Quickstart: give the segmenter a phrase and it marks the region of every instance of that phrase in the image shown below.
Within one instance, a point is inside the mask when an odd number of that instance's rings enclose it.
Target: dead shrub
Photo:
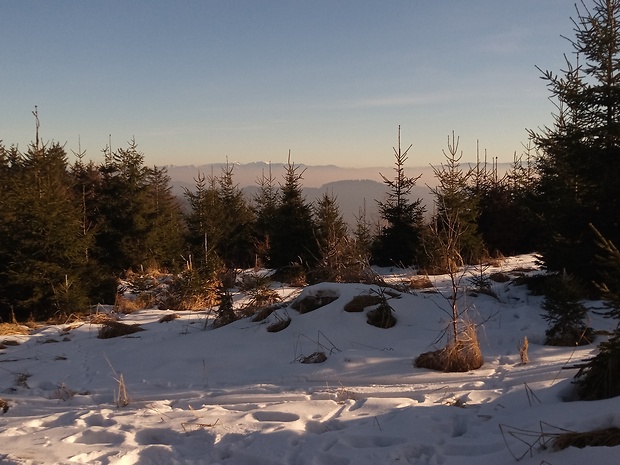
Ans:
[[[418,368],[424,368],[446,372],[465,372],[477,369],[483,365],[484,361],[477,336],[475,328],[473,324],[467,324],[464,330],[460,333],[458,341],[448,343],[445,347],[438,350],[424,353],[418,356],[414,362],[414,366]]]
[[[1,409],[3,414],[7,412],[9,408],[9,405],[7,401],[1,398],[0,399],[0,411]]]
[[[571,447],[583,448],[588,447],[614,447],[620,445],[620,428],[612,427],[609,428],[579,433],[569,432],[558,435],[553,442],[553,448],[556,450],[562,450]]]
[[[383,301],[383,298],[379,295],[357,295],[349,302],[344,306],[344,311],[349,312],[362,312],[366,308],[375,305],[377,305]]]
[[[125,336],[144,330],[138,324],[130,325],[123,323],[115,321],[108,321],[103,323],[100,329],[98,334],[98,338],[105,339]]]

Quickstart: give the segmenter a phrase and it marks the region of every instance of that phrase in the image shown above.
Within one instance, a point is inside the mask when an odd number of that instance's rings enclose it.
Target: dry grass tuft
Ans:
[[[286,317],[288,318],[278,318],[278,320],[267,327],[267,331],[270,332],[278,332],[283,330],[289,326],[291,322],[291,317]]]
[[[89,320],[90,324],[101,324],[106,323],[112,321],[117,321],[117,319],[116,315],[112,314],[104,313],[97,313],[90,315]]]
[[[156,300],[154,294],[147,292],[143,292],[131,299],[121,295],[117,295],[115,300],[114,309],[117,313],[130,314],[137,311],[152,307],[155,303]]]
[[[136,333],[143,330],[139,325],[129,325],[124,323],[113,321],[103,322],[98,334],[98,338],[105,339],[119,337]]]
[[[416,290],[433,288],[433,285],[429,277],[425,275],[415,275],[417,276],[412,276],[409,283],[409,287]]]
[[[30,328],[26,326],[16,323],[0,323],[0,335],[26,335],[30,333]]]
[[[414,366],[418,368],[424,368],[447,372],[465,372],[479,368],[483,365],[484,359],[480,347],[475,328],[473,324],[467,324],[465,328],[461,333],[457,342],[452,342],[448,344],[443,348],[438,350],[424,353],[417,357],[414,362]]]
[[[553,442],[553,448],[556,450],[562,450],[571,447],[583,448],[588,447],[614,447],[620,445],[620,428],[612,427],[609,428],[580,433],[569,432],[558,435]]]
[[[357,295],[349,302],[344,306],[344,311],[349,312],[362,312],[365,308],[376,305],[380,304],[384,299],[379,295]]]
[[[259,310],[253,315],[252,320],[254,322],[259,322],[264,320],[270,316],[278,307],[278,306],[273,305],[275,306],[268,306],[263,308]]]
[[[518,348],[521,361],[521,365],[526,365],[529,361],[528,351],[529,343],[527,336],[525,336],[522,343],[521,342],[518,344]]]
[[[1,410],[3,414],[7,412],[9,408],[9,405],[7,401],[1,398],[0,399],[0,410]]]
[[[159,323],[170,322],[176,319],[180,318],[180,316],[178,314],[174,313],[164,314],[159,320],[158,319]]]

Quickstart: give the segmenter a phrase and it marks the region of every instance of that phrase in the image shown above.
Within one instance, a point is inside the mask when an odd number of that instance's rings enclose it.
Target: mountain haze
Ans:
[[[365,208],[367,220],[376,223],[379,218],[377,201],[385,201],[387,189],[380,174],[391,180],[394,176],[394,167],[349,168],[332,165],[309,165],[299,164],[297,173],[302,174],[301,183],[308,202],[313,203],[326,192],[335,196],[345,220],[351,225],[355,223],[355,217],[359,216],[361,209]],[[244,192],[250,200],[258,190],[258,181],[263,175],[268,176],[270,170],[277,186],[282,184],[287,165],[281,163],[254,162],[246,164],[234,163],[233,180]],[[196,180],[200,174],[208,176],[220,176],[226,164],[222,163],[178,166],[170,165],[166,167],[175,194],[181,197],[186,189],[194,191]],[[412,177],[421,176],[412,190],[411,200],[420,198],[427,207],[427,213],[432,213],[432,195],[428,186],[434,186],[433,166],[421,166],[405,167],[405,175]],[[502,173],[508,169],[509,164],[501,164],[498,169]],[[468,164],[464,163],[462,167],[466,168]]]

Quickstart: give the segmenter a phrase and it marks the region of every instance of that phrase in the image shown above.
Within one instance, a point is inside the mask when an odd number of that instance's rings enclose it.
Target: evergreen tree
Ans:
[[[299,171],[299,167],[290,161],[290,151],[286,168],[284,183],[281,187],[279,200],[274,217],[274,223],[275,227],[272,233],[270,252],[270,266],[277,268],[285,267],[295,264],[308,268],[312,267],[316,263],[318,254],[314,231],[314,226],[311,207],[304,198],[301,182],[305,170]]]
[[[591,222],[609,239],[616,242],[620,239],[620,226],[617,213],[620,208],[620,183],[616,182],[620,167],[620,0],[593,0],[593,8],[577,9],[577,19],[573,20],[575,27],[575,39],[571,41],[576,57],[575,63],[566,59],[566,69],[560,77],[549,71],[543,73],[558,110],[553,126],[530,134],[541,153],[536,165],[540,175],[536,188],[542,223],[546,228],[541,236],[548,239],[541,245],[542,258],[549,270],[560,271],[565,269],[572,274],[591,280],[596,268],[594,261],[596,245],[588,226]]]
[[[336,197],[326,192],[319,198],[314,206],[314,217],[315,231],[319,255],[319,261],[318,265],[319,271],[317,278],[322,280],[341,281],[343,270],[349,266],[349,262],[351,258],[351,252],[348,234],[348,229],[339,208]]]
[[[219,224],[220,232],[220,239],[216,246],[220,256],[228,268],[253,266],[255,262],[254,258],[254,244],[253,213],[246,201],[243,192],[233,180],[234,165],[227,162],[222,169],[222,174],[218,181],[219,187],[218,192],[221,211],[225,213],[225,220]]]
[[[482,257],[483,251],[483,244],[477,230],[478,208],[478,199],[469,188],[469,180],[475,172],[473,168],[469,168],[465,173],[459,164],[463,154],[458,151],[459,139],[452,132],[452,140],[448,139],[448,152],[443,152],[447,162],[439,167],[433,167],[434,174],[438,185],[430,190],[435,196],[436,213],[433,220],[436,233],[440,236],[451,235],[458,239],[455,251],[460,258],[455,264],[459,266],[465,263],[478,263]],[[439,266],[446,266],[446,263],[440,263]]]
[[[506,175],[500,178],[497,174],[497,168],[495,162],[491,170],[487,169],[486,160],[480,169],[480,162],[476,166],[476,173],[473,186],[474,194],[479,200],[478,230],[488,251],[491,255],[498,255],[509,256],[524,253],[528,253],[537,250],[537,219],[532,208],[533,200],[533,185],[535,181],[535,176],[532,164],[531,146],[529,144],[526,148],[526,160],[524,165],[521,157],[515,156],[510,169]]]
[[[420,198],[414,201],[410,201],[410,193],[420,176],[416,177],[405,176],[404,165],[408,158],[407,154],[412,145],[403,152],[401,149],[400,126],[398,132],[398,149],[394,148],[395,160],[395,179],[389,179],[381,174],[383,181],[389,189],[386,202],[378,202],[381,216],[386,224],[381,229],[372,246],[372,261],[381,266],[397,265],[408,266],[414,264],[421,254],[421,240],[423,228],[423,221],[425,209]]]
[[[269,263],[270,258],[269,254],[271,238],[274,231],[277,227],[275,223],[275,216],[278,203],[278,190],[275,184],[275,179],[272,172],[270,163],[267,176],[263,171],[261,177],[257,179],[258,191],[253,198],[253,209],[255,216],[255,230],[256,238],[255,249],[257,257],[257,262],[264,264]]]
[[[588,310],[580,300],[583,295],[583,290],[575,279],[566,273],[552,275],[546,282],[545,298],[541,306],[545,312],[542,316],[550,324],[546,334],[546,345],[565,346],[586,345],[592,341],[592,330],[586,326],[585,320]]]
[[[88,249],[90,237],[83,234],[81,224],[81,210],[72,190],[71,179],[67,170],[67,157],[63,147],[56,143],[47,146],[39,144],[37,136],[37,143],[31,145],[26,153],[21,155],[15,147],[7,151],[3,147],[0,165],[1,187],[0,212],[0,316],[6,320],[12,310],[18,319],[24,320],[31,315],[37,318],[46,318],[57,312],[69,313],[86,309],[88,304],[87,294],[82,277],[86,263],[84,251]]]
[[[189,248],[189,255],[187,259],[191,266],[197,268],[207,268],[211,269],[219,265],[219,258],[217,257],[216,246],[220,238],[221,231],[219,227],[223,220],[224,216],[220,201],[216,178],[212,174],[208,178],[201,172],[195,180],[195,191],[186,190],[184,194],[189,204],[189,211],[185,219],[187,227],[187,241]]]
[[[354,256],[360,265],[367,265],[370,260],[370,253],[373,240],[372,226],[367,217],[365,199],[364,200],[364,205],[360,208],[357,216],[355,216],[355,227],[353,231],[354,247]]]
[[[597,258],[597,262],[603,270],[601,274],[603,280],[599,285],[603,295],[605,304],[608,310],[607,316],[614,318],[619,322],[611,337],[607,340],[600,343],[598,347],[599,351],[597,355],[585,361],[577,375],[577,394],[581,400],[597,400],[620,396],[620,252],[612,242],[602,236],[596,228],[591,228],[597,238],[597,243],[600,249]]]
[[[174,267],[181,233],[178,206],[174,200],[169,187],[169,179],[163,170],[152,169],[144,166],[144,154],[138,150],[137,143],[132,139],[126,149],[119,149],[112,153],[108,147],[105,151],[105,159],[100,168],[102,178],[100,188],[96,195],[97,204],[96,208],[100,217],[100,227],[97,234],[97,253],[99,262],[106,265],[115,274],[131,269],[140,269],[153,266],[169,266]]]
[[[171,271],[176,271],[181,267],[180,260],[183,253],[184,225],[181,207],[176,197],[172,192],[172,188],[170,184],[170,179],[165,168],[153,167],[148,178],[147,200],[152,206],[150,218],[151,229],[146,238],[145,244],[151,261],[155,264]]]

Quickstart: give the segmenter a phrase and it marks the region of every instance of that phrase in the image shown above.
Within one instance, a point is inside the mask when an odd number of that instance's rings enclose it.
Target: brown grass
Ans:
[[[424,289],[433,288],[433,285],[429,277],[425,275],[417,275],[411,277],[409,284],[410,288],[419,290],[420,289]]]
[[[479,344],[475,328],[473,324],[467,324],[465,328],[461,333],[457,342],[451,342],[441,349],[424,353],[417,357],[414,362],[414,367],[423,368],[447,372],[465,372],[477,369],[483,365],[484,359]]]
[[[292,319],[288,318],[283,318],[285,319],[278,319],[278,320],[267,327],[267,331],[270,332],[278,332],[283,330],[289,326]]]
[[[159,323],[170,322],[176,319],[180,318],[180,316],[178,314],[174,313],[164,314],[159,320],[158,319]]]
[[[112,314],[104,313],[96,313],[91,315],[90,314],[89,321],[91,324],[102,324],[111,321],[116,321],[117,319],[116,315]]]
[[[7,335],[25,335],[29,334],[30,330],[27,326],[15,323],[0,323],[0,335],[4,336]]]
[[[357,295],[349,302],[344,306],[344,311],[349,312],[362,312],[366,308],[370,306],[377,305],[383,301],[382,297],[378,295]]]
[[[272,314],[278,307],[279,306],[267,306],[255,312],[252,318],[253,323],[254,322],[259,322],[264,320]]]
[[[114,309],[117,313],[130,314],[137,311],[152,307],[155,302],[155,298],[153,294],[147,292],[143,292],[132,299],[128,298],[121,295],[117,295],[115,300]]]
[[[397,321],[393,314],[393,310],[391,306],[385,302],[382,302],[377,308],[370,311],[367,316],[367,323],[374,326],[379,328],[388,329],[396,325]]]
[[[614,447],[620,445],[620,428],[612,427],[609,428],[580,433],[569,432],[558,435],[553,443],[553,448],[556,450],[562,450],[571,447],[583,448],[588,447]]]
[[[521,361],[521,365],[526,365],[529,361],[528,351],[529,343],[527,336],[525,336],[522,343],[521,342],[518,344],[518,348]]]
[[[103,322],[98,334],[98,338],[105,339],[119,337],[132,334],[144,330],[138,325],[129,325],[124,323],[113,321]]]

